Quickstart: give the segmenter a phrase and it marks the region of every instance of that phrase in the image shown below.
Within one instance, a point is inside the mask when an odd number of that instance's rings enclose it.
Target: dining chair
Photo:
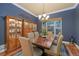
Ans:
[[[42,50],[34,47],[33,49],[32,42],[28,39],[30,38],[20,37],[19,38],[21,45],[22,51],[24,56],[41,56],[42,54]]]
[[[38,39],[39,35],[39,33],[38,32],[34,32],[35,40]]]
[[[52,47],[48,50],[49,49],[45,49],[45,53],[49,55],[53,55],[60,56],[61,54],[61,48],[63,37],[63,35],[60,35],[58,39],[57,45],[52,45]]]
[[[57,37],[56,38],[53,42],[54,45],[57,45],[58,38],[61,37],[59,36],[63,34],[60,32],[59,32]]]
[[[29,32],[31,33],[27,33],[27,37],[32,41],[35,39],[34,34],[33,32]]]
[[[63,33],[59,32],[57,37],[58,39],[60,35],[63,35],[61,34]]]
[[[47,39],[48,38],[52,40],[54,40],[54,34],[50,31],[48,31],[47,35]]]
[[[33,42],[34,41],[38,38],[39,34],[38,32],[31,32],[27,34],[27,36],[30,40],[31,41]],[[38,48],[36,45],[32,45],[33,47],[37,47]]]

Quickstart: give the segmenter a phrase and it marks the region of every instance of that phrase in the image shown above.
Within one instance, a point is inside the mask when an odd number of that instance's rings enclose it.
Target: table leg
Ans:
[[[40,47],[39,47],[42,51],[43,52],[42,56],[47,56],[47,54],[46,54],[44,49]]]

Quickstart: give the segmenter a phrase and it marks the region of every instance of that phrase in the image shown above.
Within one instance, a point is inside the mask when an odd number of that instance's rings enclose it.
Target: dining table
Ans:
[[[54,40],[55,39],[51,38],[39,36],[38,39],[32,41],[32,43],[41,49],[42,49],[43,53],[43,56],[45,54],[44,49],[50,49]]]

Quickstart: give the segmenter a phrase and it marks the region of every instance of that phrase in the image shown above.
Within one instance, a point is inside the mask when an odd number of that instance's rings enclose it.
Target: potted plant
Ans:
[[[44,28],[42,31],[42,34],[45,38],[47,36],[47,32]]]

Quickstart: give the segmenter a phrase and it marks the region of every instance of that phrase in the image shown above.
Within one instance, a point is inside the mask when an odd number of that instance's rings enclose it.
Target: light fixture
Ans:
[[[37,17],[41,20],[48,20],[49,17],[50,16],[45,13],[45,5],[43,3],[43,10],[42,15],[40,15]]]

